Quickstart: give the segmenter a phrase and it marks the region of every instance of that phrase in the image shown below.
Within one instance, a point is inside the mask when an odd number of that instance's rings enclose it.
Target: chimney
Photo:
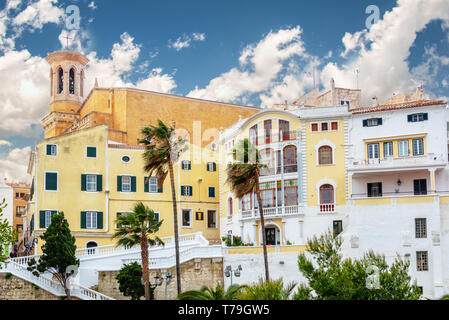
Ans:
[[[374,96],[372,99],[372,106],[375,107],[379,105],[377,96]]]

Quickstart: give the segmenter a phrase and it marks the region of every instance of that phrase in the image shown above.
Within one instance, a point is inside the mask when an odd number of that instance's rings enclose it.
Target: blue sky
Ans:
[[[87,55],[91,61],[88,71],[88,91],[97,77],[101,86],[130,86],[188,96],[257,106],[292,101],[313,88],[313,81],[305,74],[316,67],[316,81],[322,91],[327,88],[330,78],[334,77],[338,86],[355,87],[354,68],[360,68],[360,84],[366,104],[374,94],[382,101],[397,92],[414,91],[422,82],[430,97],[446,99],[449,95],[449,0],[414,0],[276,1],[204,1],[153,1],[131,0],[126,1],[88,0],[68,1],[46,0],[0,0],[0,83],[4,84],[0,89],[0,176],[22,180],[26,178],[22,172],[26,166],[28,153],[36,140],[43,139],[39,121],[48,113],[48,66],[44,59],[48,53],[61,49],[64,42],[62,37],[68,34],[72,37],[71,48]],[[66,30],[66,8],[71,5],[79,7],[81,18],[80,31]],[[377,5],[380,13],[378,22],[368,29],[365,21],[370,16],[366,11],[368,5]]]

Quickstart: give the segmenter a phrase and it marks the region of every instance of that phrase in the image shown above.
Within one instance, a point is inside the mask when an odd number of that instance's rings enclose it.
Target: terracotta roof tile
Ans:
[[[422,100],[418,101],[408,102],[396,104],[383,105],[379,105],[375,107],[362,108],[358,108],[350,111],[354,114],[361,114],[379,112],[385,111],[405,109],[422,107],[443,105],[447,103],[442,100]]]

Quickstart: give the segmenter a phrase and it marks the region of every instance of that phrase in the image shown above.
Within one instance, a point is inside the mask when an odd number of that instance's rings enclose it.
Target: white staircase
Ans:
[[[118,271],[126,264],[134,262],[141,262],[141,253],[140,246],[128,248],[111,245],[97,248],[81,249],[76,251],[76,256],[80,261],[79,271],[71,286],[71,296],[84,300],[115,300],[109,297],[88,288],[98,284],[98,272],[103,271]],[[41,256],[30,256],[11,259],[3,269],[0,269],[0,273],[10,273],[17,277],[32,283],[49,292],[57,296],[65,296],[65,292],[60,284],[44,275],[37,277],[27,270],[29,261],[33,259],[39,260]],[[222,246],[209,246],[208,240],[203,237],[202,233],[183,235],[179,237],[180,253],[180,262],[184,263],[193,259],[206,258],[217,258],[222,257]],[[149,248],[149,263],[150,269],[166,269],[174,267],[176,263],[174,248],[174,237],[161,238],[165,245]]]

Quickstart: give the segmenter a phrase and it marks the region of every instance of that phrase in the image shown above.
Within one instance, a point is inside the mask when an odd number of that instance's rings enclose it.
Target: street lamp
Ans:
[[[231,287],[233,283],[233,275],[238,278],[241,276],[241,271],[243,270],[241,265],[239,265],[233,272],[232,267],[233,266],[227,266],[225,270],[225,275],[228,279],[230,276],[231,280]]]
[[[165,300],[167,300],[167,291],[168,285],[172,282],[173,278],[173,276],[171,272],[167,272],[165,276],[165,278],[160,276],[159,273],[155,278],[154,276],[155,280],[156,286],[161,286],[163,285],[165,279]]]

